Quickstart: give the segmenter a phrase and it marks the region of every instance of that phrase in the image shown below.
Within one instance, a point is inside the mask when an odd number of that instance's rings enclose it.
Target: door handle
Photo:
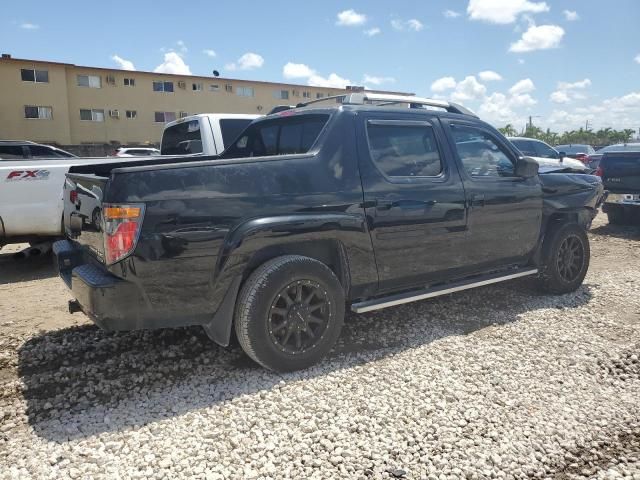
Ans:
[[[484,207],[485,205],[485,198],[484,194],[473,194],[472,196],[471,194],[470,205],[473,207]]]
[[[378,210],[389,210],[394,206],[394,202],[385,200],[376,200],[375,205]]]

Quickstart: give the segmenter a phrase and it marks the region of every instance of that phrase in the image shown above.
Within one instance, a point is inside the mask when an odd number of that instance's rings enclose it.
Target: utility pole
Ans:
[[[589,131],[590,127],[590,120],[587,119],[586,122],[585,127],[585,131]]]

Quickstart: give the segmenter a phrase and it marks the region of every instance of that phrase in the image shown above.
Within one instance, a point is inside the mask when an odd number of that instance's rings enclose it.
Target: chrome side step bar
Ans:
[[[534,275],[538,273],[538,269],[518,269],[509,274],[505,275],[504,272],[483,276],[473,280],[447,284],[440,286],[417,291],[413,291],[370,300],[352,304],[351,309],[357,313],[362,313],[435,297],[478,287],[501,282],[525,276]]]

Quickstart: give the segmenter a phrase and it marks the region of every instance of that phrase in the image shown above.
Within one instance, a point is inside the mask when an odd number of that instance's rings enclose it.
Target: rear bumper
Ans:
[[[133,330],[143,328],[149,328],[149,321],[153,318],[137,285],[112,275],[106,268],[87,259],[81,249],[68,240],[61,240],[54,243],[53,248],[55,259],[55,265],[60,277],[71,290],[79,305],[81,310],[100,327],[107,330]]]
[[[640,193],[610,193],[607,198],[603,206],[603,211],[606,213],[614,209],[634,210],[640,209]]]

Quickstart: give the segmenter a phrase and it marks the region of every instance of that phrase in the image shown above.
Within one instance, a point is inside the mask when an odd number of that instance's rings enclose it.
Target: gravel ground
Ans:
[[[360,316],[349,316],[340,343],[326,362],[306,371],[281,376],[254,366],[238,348],[222,349],[210,343],[200,328],[117,334],[101,332],[79,315],[70,316],[64,310],[68,295],[41,260],[19,264],[0,257],[0,478],[248,478],[355,478],[459,479],[464,478],[640,479],[640,228],[612,228],[599,217],[592,231],[592,267],[583,287],[573,294],[556,297],[534,294],[529,281],[513,282]]]

